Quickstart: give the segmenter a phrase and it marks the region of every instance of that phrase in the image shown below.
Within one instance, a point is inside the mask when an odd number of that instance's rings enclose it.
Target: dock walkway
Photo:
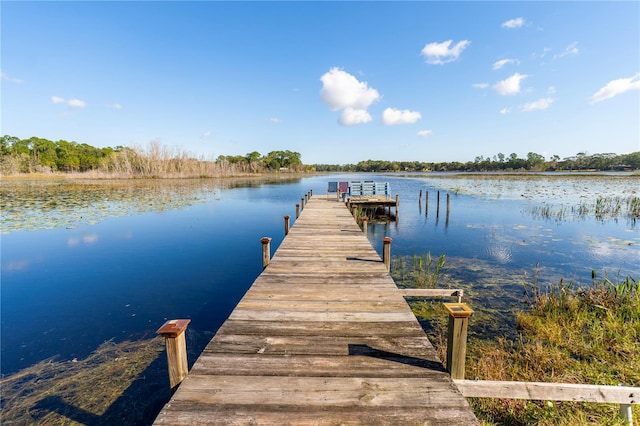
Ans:
[[[359,228],[343,203],[320,196],[311,198],[273,258],[202,353],[185,379],[154,422],[159,425],[232,424],[296,424],[329,425],[356,424],[369,425],[392,424],[477,424],[476,418],[438,359],[436,353],[379,257]]]

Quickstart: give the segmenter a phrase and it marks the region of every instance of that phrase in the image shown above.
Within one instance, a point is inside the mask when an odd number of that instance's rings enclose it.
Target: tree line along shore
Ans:
[[[564,159],[555,154],[548,158],[530,151],[525,158],[521,158],[515,153],[505,156],[502,152],[490,157],[479,156],[469,162],[434,162],[371,160],[361,161],[356,164],[303,164],[300,153],[287,150],[272,151],[264,155],[256,151],[241,155],[220,155],[214,159],[195,155],[180,148],[167,147],[156,141],[150,142],[147,147],[126,147],[122,146],[99,148],[84,143],[62,140],[54,141],[37,137],[23,139],[13,136],[5,135],[0,138],[0,175],[67,173],[88,173],[95,177],[113,177],[117,178],[138,177],[170,178],[175,177],[212,177],[237,176],[275,172],[422,172],[441,171],[490,172],[531,171],[535,172],[556,171],[631,171],[640,170],[640,151],[627,154],[604,153],[588,155],[585,151]]]

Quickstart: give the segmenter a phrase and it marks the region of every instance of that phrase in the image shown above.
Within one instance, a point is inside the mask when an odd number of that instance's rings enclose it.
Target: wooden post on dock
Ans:
[[[365,215],[361,220],[362,220],[362,227],[363,233],[366,237],[367,233],[368,219]]]
[[[395,203],[396,216],[396,220],[400,219],[399,218],[399,194],[396,194]]]
[[[467,338],[468,318],[474,313],[465,303],[444,303],[445,308],[449,314],[446,369],[453,379],[464,379],[465,373],[465,363]]]
[[[390,247],[392,240],[393,239],[389,237],[385,237],[384,239],[383,237],[383,261],[387,270],[389,271],[390,269]]]
[[[313,191],[311,188],[309,191],[309,197],[310,199],[313,195]]]
[[[168,365],[169,378],[170,386],[172,393],[176,390],[178,386],[188,374],[188,368],[185,332],[191,319],[178,319],[176,320],[170,320],[166,322],[158,329],[156,333],[161,335],[165,338],[165,342]]]
[[[306,205],[308,202],[308,193],[304,195],[304,204]]]
[[[263,268],[266,268],[270,262],[270,244],[271,238],[267,237],[263,237],[261,240],[262,246],[262,250]]]
[[[289,215],[285,215],[284,218],[284,230],[285,236],[288,235],[290,228],[290,217]]]
[[[299,218],[300,212],[300,204],[296,204],[296,219]]]
[[[305,204],[305,197],[302,197],[301,200],[301,210],[304,210]]]

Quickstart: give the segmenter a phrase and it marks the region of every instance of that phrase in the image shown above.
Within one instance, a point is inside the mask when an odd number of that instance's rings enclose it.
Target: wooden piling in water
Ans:
[[[428,213],[429,199],[429,193],[430,192],[426,191],[425,198],[425,215],[429,214]]]
[[[385,237],[383,240],[383,261],[387,270],[390,270],[390,247],[392,240],[393,239],[389,237]]]
[[[464,303],[444,303],[445,308],[449,314],[446,368],[451,375],[452,379],[464,379],[467,337],[468,319],[474,312]]]
[[[445,223],[448,227],[449,220],[450,210],[450,195],[451,194],[447,193],[446,200],[446,219]]]
[[[169,380],[172,393],[176,390],[179,385],[188,374],[188,368],[185,333],[188,325],[191,321],[190,319],[178,319],[166,321],[156,332],[165,338],[165,344],[168,364]]]
[[[365,215],[365,217],[362,217],[362,226],[363,234],[366,235],[367,235],[368,230],[367,229],[368,223],[368,219]]]
[[[266,268],[270,262],[270,244],[271,238],[269,237],[263,237],[261,240],[262,246],[262,250],[263,268]]]
[[[288,235],[290,228],[290,217],[289,215],[285,215],[284,218],[284,230],[285,236]]]
[[[296,219],[299,218],[300,214],[300,204],[296,204]]]
[[[399,194],[396,194],[395,202],[396,218],[396,222],[399,218]],[[390,217],[390,213],[389,211],[389,215]]]

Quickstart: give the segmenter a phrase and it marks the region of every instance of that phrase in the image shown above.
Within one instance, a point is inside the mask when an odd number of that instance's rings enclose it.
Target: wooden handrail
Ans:
[[[465,292],[461,289],[450,289],[428,288],[402,288],[398,290],[400,290],[401,294],[405,297],[458,297],[458,303],[460,303]]]
[[[565,401],[603,403],[615,403],[620,404],[620,414],[629,425],[633,424],[631,404],[640,404],[640,387],[558,383],[534,382],[502,381],[470,380],[453,380],[464,397],[502,398],[511,399]]]

